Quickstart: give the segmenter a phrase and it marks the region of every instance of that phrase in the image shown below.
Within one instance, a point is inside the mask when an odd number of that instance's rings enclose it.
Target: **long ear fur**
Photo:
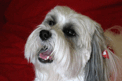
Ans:
[[[106,30],[104,34],[105,34],[106,37],[108,37],[109,43],[110,41],[109,46],[111,46],[113,48],[116,55],[122,58],[122,27],[120,26],[114,26]],[[118,32],[116,33],[112,32],[111,30],[115,30]]]
[[[92,49],[91,56],[87,64],[86,63],[85,72],[86,75],[85,76],[85,81],[111,81],[110,78],[111,78],[114,80],[112,81],[116,81],[116,77],[120,74],[116,73],[118,72],[118,58],[108,49],[107,48],[106,38],[105,38],[102,28],[97,26],[92,39],[91,46],[92,44]],[[109,60],[108,58],[104,58],[102,57],[102,53],[105,49],[107,50],[109,55]],[[114,79],[113,78],[114,76]]]

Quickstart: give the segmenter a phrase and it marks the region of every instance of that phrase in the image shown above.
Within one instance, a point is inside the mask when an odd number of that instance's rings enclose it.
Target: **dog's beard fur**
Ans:
[[[115,75],[116,77],[118,67],[116,67],[116,61],[118,61],[116,56],[112,54],[112,53],[108,48],[107,50],[108,41],[106,44],[106,39],[104,35],[103,31],[99,24],[87,17],[83,15],[79,14],[67,7],[56,6],[53,10],[52,10],[48,13],[42,24],[38,26],[38,28],[33,31],[29,37],[25,46],[25,56],[27,60],[33,63],[35,67],[36,76],[35,81],[108,81],[110,78],[110,76]],[[39,58],[40,50],[46,46],[48,50],[52,50],[50,55],[53,62],[49,63],[44,63],[40,62],[38,58]],[[47,30],[51,33],[51,37],[50,38],[46,40],[42,40],[39,35],[40,31],[42,31],[43,30]],[[102,57],[102,53],[105,49],[108,51],[109,55],[109,59],[106,59]],[[67,34],[67,31],[65,33],[65,30],[71,31],[72,35]],[[54,21],[53,25],[48,24],[50,21]]]

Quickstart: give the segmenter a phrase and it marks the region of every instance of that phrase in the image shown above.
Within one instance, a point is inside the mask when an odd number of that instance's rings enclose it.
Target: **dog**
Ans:
[[[114,43],[111,38],[107,37],[112,34],[109,32],[104,33],[103,28],[102,30],[101,25],[96,22],[88,17],[84,15],[78,13],[68,7],[64,6],[57,6],[49,12],[46,16],[43,22],[39,25],[37,27],[30,35],[25,45],[25,57],[28,61],[29,62],[33,63],[35,71],[35,80],[33,81],[118,81],[118,79],[122,78],[121,73],[120,59],[119,59],[118,55],[113,53],[111,49],[113,49],[112,43]],[[115,49],[114,52],[116,52]]]

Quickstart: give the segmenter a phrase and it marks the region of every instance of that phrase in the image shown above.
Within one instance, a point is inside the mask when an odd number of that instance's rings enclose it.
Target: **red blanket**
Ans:
[[[32,30],[36,28],[36,26],[40,24],[44,18],[47,12],[55,6],[57,5],[61,5],[68,6],[78,12],[88,16],[94,20],[101,24],[104,30],[113,26],[117,25],[122,26],[122,0],[73,0],[49,0],[4,0],[0,1],[0,45],[0,81],[33,81],[34,79],[34,72],[32,64],[28,64],[25,58],[24,57],[24,46],[27,39],[27,38],[32,31]]]

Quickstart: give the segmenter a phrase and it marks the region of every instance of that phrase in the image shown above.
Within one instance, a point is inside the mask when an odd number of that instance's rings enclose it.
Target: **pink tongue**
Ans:
[[[47,55],[43,55],[41,52],[39,56],[41,57],[39,58],[46,59],[47,57]]]
[[[51,50],[47,50],[49,51],[43,52],[39,54],[40,58],[45,59],[49,56],[48,60],[49,59],[52,59],[51,56],[48,55],[50,55],[52,51]]]

